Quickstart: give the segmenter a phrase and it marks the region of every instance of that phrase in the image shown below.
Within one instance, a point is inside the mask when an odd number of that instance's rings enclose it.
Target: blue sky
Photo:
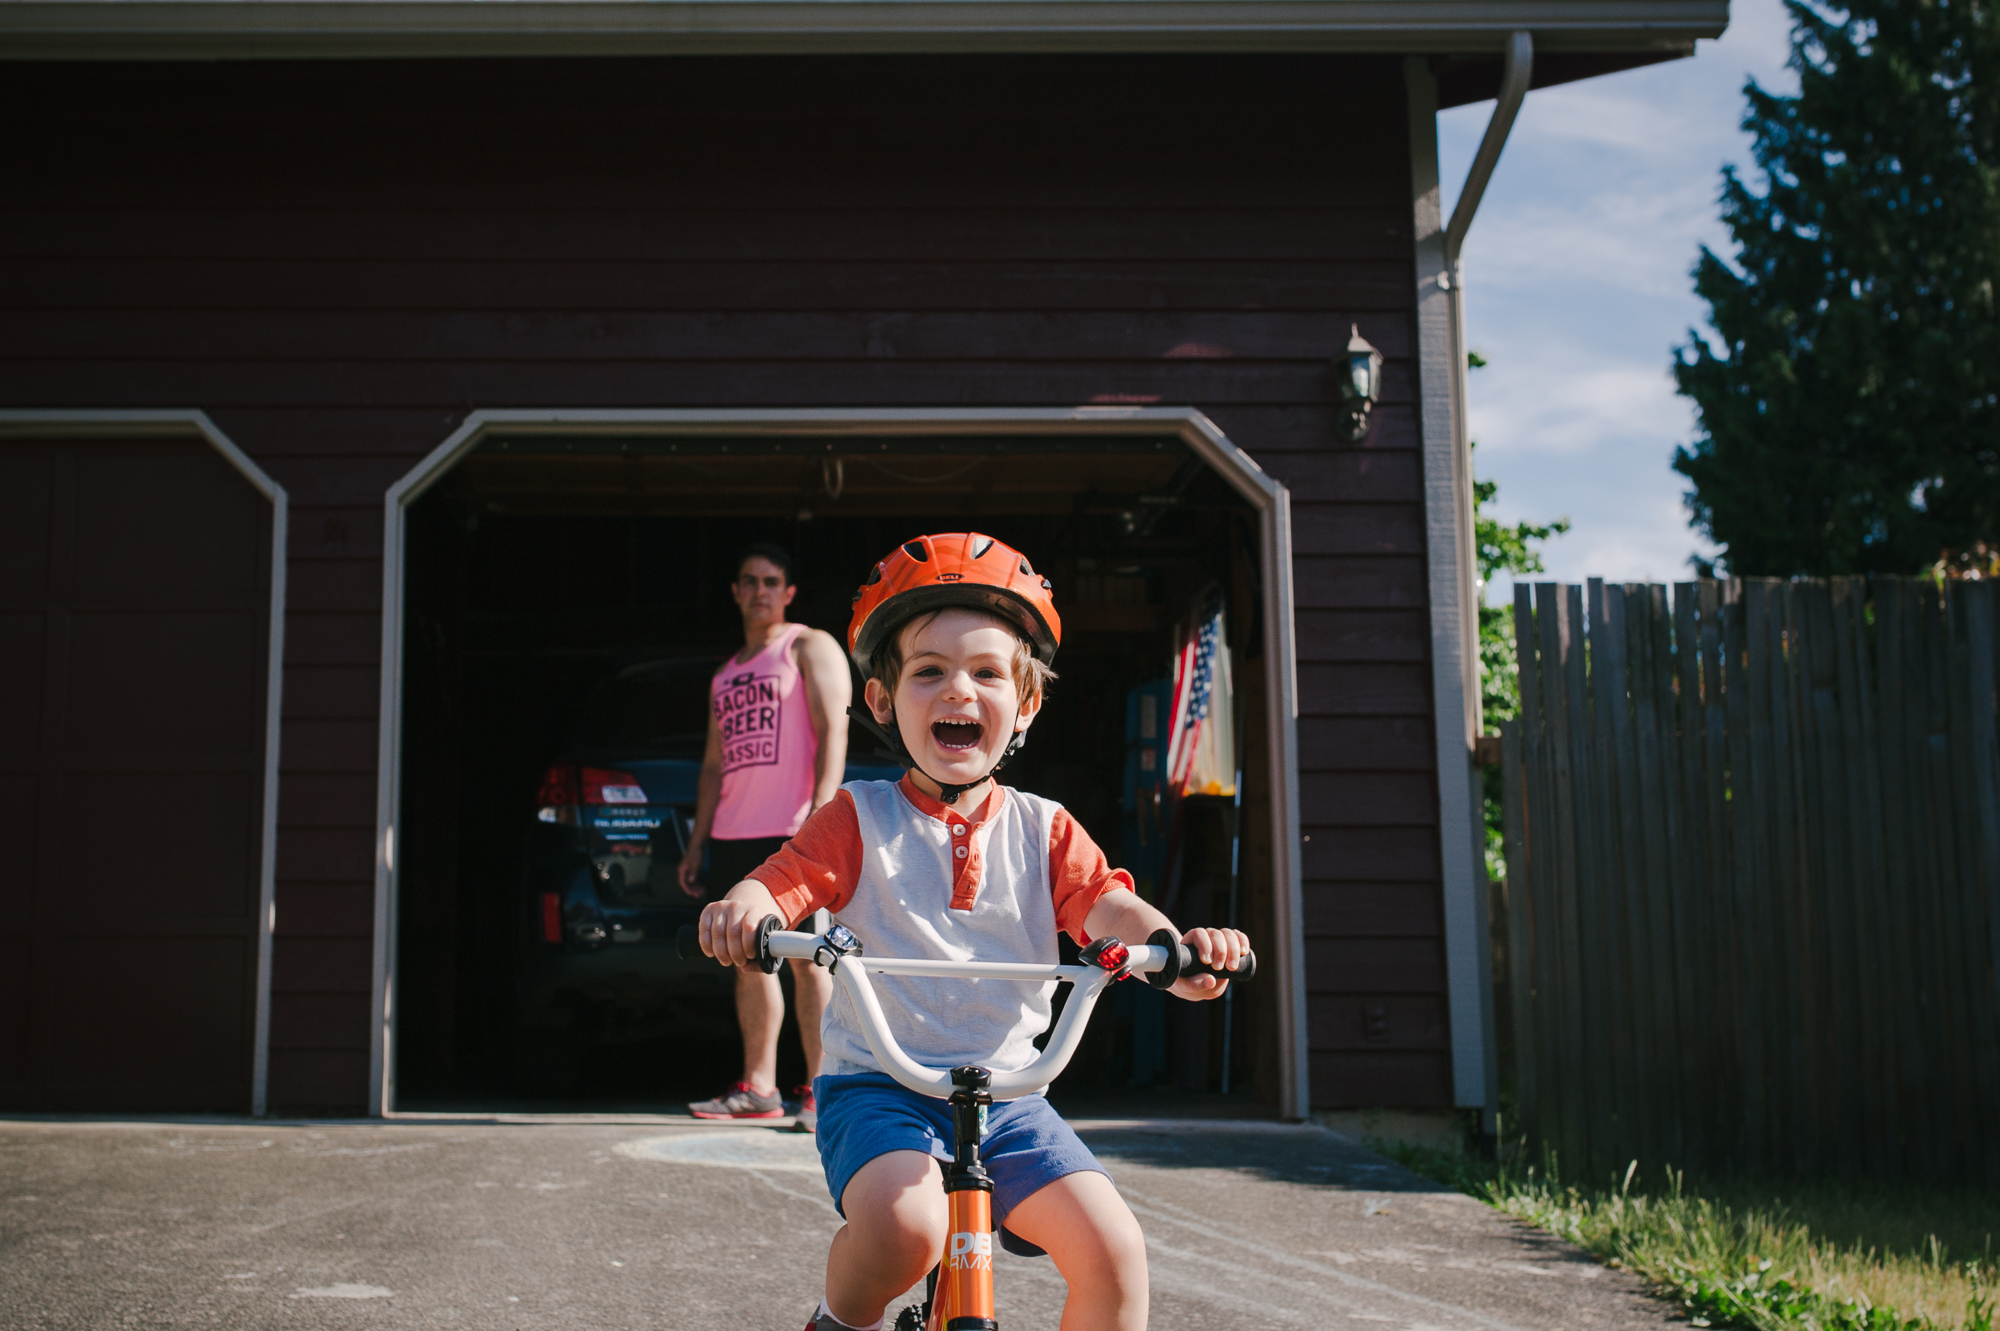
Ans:
[[[1553,578],[1671,581],[1690,577],[1689,556],[1711,549],[1689,525],[1682,499],[1685,483],[1669,466],[1673,449],[1694,435],[1690,405],[1672,390],[1670,353],[1703,318],[1688,275],[1703,243],[1729,254],[1715,204],[1723,162],[1749,163],[1749,138],[1739,129],[1746,77],[1776,91],[1797,85],[1785,68],[1788,25],[1779,0],[1732,0],[1729,29],[1688,59],[1530,93],[1468,235],[1463,258],[1468,340],[1492,362],[1471,376],[1471,420],[1477,473],[1501,485],[1495,512],[1506,521],[1569,516],[1574,528],[1543,553]],[[1494,105],[1488,102],[1446,111],[1439,119],[1447,217]]]

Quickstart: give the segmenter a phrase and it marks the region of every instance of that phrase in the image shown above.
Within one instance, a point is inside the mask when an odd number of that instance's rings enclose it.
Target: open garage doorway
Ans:
[[[844,637],[853,589],[878,557],[918,531],[980,530],[1023,549],[1053,582],[1065,632],[1050,702],[1003,779],[1058,801],[1184,926],[1239,920],[1274,964],[1230,1006],[1168,1003],[1139,985],[1122,986],[1100,1007],[1083,1050],[1052,1094],[1073,1110],[1149,1104],[1289,1112],[1297,1081],[1295,836],[1272,835],[1294,819],[1288,566],[1282,493],[1217,436],[1190,440],[1186,414],[1105,431],[1033,420],[965,429],[799,427],[496,413],[470,423],[391,497],[391,567],[402,594],[389,630],[384,817],[382,1109],[672,1110],[733,1080],[739,1055],[725,974],[673,957],[672,931],[700,909],[672,880],[694,803],[708,676],[742,641],[727,587],[745,545],[773,540],[793,552],[799,592],[789,617]],[[1183,800],[1163,792],[1177,682],[1205,625],[1221,656],[1206,674],[1218,702],[1205,779]],[[893,776],[858,726],[850,734],[850,777]],[[780,1053],[780,1084],[798,1082],[804,1066],[789,1024]]]

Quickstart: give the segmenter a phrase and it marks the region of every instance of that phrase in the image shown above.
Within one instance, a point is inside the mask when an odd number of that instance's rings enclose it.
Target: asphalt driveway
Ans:
[[[808,1137],[766,1129],[659,1121],[301,1123],[0,1121],[0,1328],[238,1327],[725,1328],[796,1331],[816,1302],[827,1240],[837,1226]],[[1677,1323],[1671,1307],[1647,1298],[1634,1280],[1456,1194],[1436,1188],[1324,1129],[1249,1122],[1078,1122],[1147,1229],[1158,1331],[1370,1325],[1419,1331],[1652,1327]],[[1064,1290],[1049,1261],[998,1256],[998,1320],[1011,1331],[1056,1327]]]

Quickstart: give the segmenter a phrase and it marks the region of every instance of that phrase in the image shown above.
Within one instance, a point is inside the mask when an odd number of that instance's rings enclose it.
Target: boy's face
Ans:
[[[985,777],[1005,752],[1015,733],[1027,729],[1040,705],[1039,696],[1022,700],[1012,671],[1019,638],[992,616],[964,608],[949,608],[926,622],[920,620],[902,630],[903,667],[892,702],[879,680],[868,681],[866,699],[878,722],[887,725],[892,711],[904,743],[923,773],[945,784],[967,784]]]

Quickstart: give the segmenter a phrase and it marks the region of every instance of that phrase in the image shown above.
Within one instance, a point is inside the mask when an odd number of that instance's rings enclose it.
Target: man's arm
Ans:
[[[846,762],[847,740],[847,708],[853,695],[848,660],[833,637],[823,631],[811,630],[801,635],[796,645],[796,662],[805,687],[809,716],[817,744],[811,807],[816,810],[831,800],[842,783]]]
[[[706,841],[709,837],[717,810],[721,786],[721,740],[719,724],[711,708],[705,751],[698,782],[696,814],[687,849],[678,871],[679,886],[687,896],[698,897],[702,894],[696,882]]]
[[[1232,968],[1240,958],[1251,950],[1246,936],[1233,929],[1196,928],[1184,934],[1160,911],[1123,887],[1106,892],[1094,903],[1085,920],[1085,929],[1091,939],[1113,936],[1130,945],[1144,944],[1154,931],[1165,928],[1181,939],[1205,965]],[[1207,974],[1180,979],[1169,991],[1192,1001],[1218,998],[1229,983]]]

